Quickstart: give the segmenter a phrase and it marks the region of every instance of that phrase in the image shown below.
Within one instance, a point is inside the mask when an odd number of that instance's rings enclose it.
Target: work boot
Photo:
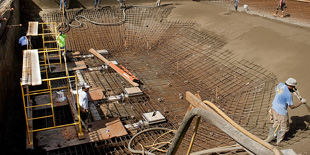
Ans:
[[[282,140],[283,140],[285,136],[285,132],[283,131],[279,131],[277,137],[277,143],[275,144],[279,145]]]
[[[284,15],[283,14],[279,17],[284,18]]]
[[[277,14],[275,13],[272,15],[275,17],[277,17]]]

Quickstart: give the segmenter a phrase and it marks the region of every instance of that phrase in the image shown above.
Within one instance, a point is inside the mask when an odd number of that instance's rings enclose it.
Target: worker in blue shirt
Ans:
[[[22,49],[22,50],[26,50],[28,45],[28,38],[25,36],[23,36],[19,38],[19,44],[21,45]]]
[[[277,138],[277,144],[278,144],[282,141],[285,136],[285,133],[289,131],[289,120],[287,108],[289,107],[292,109],[294,109],[298,107],[302,104],[306,104],[306,99],[302,98],[296,88],[297,84],[297,82],[294,78],[290,78],[284,83],[286,84],[280,83],[279,83],[275,89],[275,95],[274,99],[272,103],[271,114],[272,112],[273,123],[272,127],[270,129],[268,137],[266,141],[269,142],[275,138],[276,136]],[[293,93],[300,101],[301,102],[295,105],[293,102],[291,93]]]
[[[62,6],[64,3],[64,7],[66,10],[66,0],[60,0],[60,9],[58,10],[62,10]]]
[[[239,10],[238,9],[238,4],[239,0],[235,0],[235,5],[234,3],[235,11]]]

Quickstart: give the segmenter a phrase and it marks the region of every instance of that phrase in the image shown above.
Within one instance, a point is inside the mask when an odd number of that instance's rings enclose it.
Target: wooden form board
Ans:
[[[99,129],[95,131],[98,137],[94,138],[96,139],[103,140],[110,139],[110,138],[123,136],[128,134],[122,123],[119,118],[113,118],[109,119],[101,121],[103,126],[103,123],[105,127]]]
[[[143,93],[139,87],[133,87],[129,88],[125,88],[124,91],[127,95],[128,93],[128,96],[132,96],[143,95]]]
[[[105,99],[105,95],[103,93],[103,89],[102,89],[98,87],[94,88],[89,89],[89,94],[91,98],[91,100],[95,101],[103,99]]]
[[[22,85],[32,85],[32,86],[36,85],[40,85],[42,84],[40,68],[39,60],[38,51],[37,49],[33,49],[31,50],[24,50],[23,53],[23,58],[22,77]]]
[[[37,36],[38,34],[38,22],[28,22],[28,27],[27,34],[25,35],[30,36]]]
[[[37,142],[37,146],[41,147],[45,150],[48,151],[62,148],[77,145],[84,144],[92,142],[97,142],[102,140],[106,138],[111,138],[126,135],[128,134],[126,130],[122,124],[119,118],[112,118],[110,119],[97,121],[95,122],[88,123],[89,127],[89,132],[84,131],[85,139],[80,140],[78,137],[78,133],[75,127],[76,126],[70,126],[59,128],[36,132],[35,137],[37,139],[41,139]],[[105,133],[108,128],[109,130],[108,134]],[[110,134],[110,136],[107,135]]]
[[[114,64],[105,58],[95,50],[92,48],[88,51],[90,52],[103,61],[116,71],[118,73],[126,80],[132,85],[136,87],[140,85],[139,84],[135,82],[133,82],[133,81],[127,73],[119,71],[122,69],[119,68]]]

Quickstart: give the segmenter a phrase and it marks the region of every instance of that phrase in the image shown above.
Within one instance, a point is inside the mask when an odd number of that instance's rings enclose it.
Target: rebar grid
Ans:
[[[260,66],[246,60],[236,60],[231,51],[221,49],[226,43],[225,41],[211,32],[199,31],[195,23],[170,22],[165,19],[173,8],[169,6],[156,8],[133,8],[126,10],[127,19],[124,25],[112,26],[97,26],[89,23],[78,29],[72,28],[67,32],[67,48],[73,51],[79,51],[83,54],[90,54],[86,51],[91,48],[98,49],[107,49],[110,53],[107,59],[117,61],[135,75],[145,84],[141,88],[145,94],[143,96],[133,97],[123,102],[99,103],[103,109],[108,109],[104,117],[120,117],[125,124],[132,124],[142,119],[142,113],[158,110],[164,114],[168,121],[155,126],[177,129],[184,116],[189,104],[185,99],[185,90],[200,94],[203,100],[211,100],[235,121],[261,138],[266,138],[269,127],[267,113],[273,98],[274,88],[277,81],[276,76]],[[92,71],[84,70],[82,73],[86,81],[94,87],[101,87],[107,96],[112,96],[121,93],[124,88],[131,86],[111,69],[100,71]],[[206,122],[201,122],[192,152],[215,147],[234,144],[233,140],[227,135]],[[73,19],[78,14],[99,22],[116,22],[122,19],[122,14],[120,10],[115,8],[105,8],[97,10],[68,11],[68,20]],[[144,126],[131,131],[129,137],[104,141],[97,146],[102,154],[129,154],[126,144],[132,135],[148,127]],[[97,58],[86,58],[85,62],[90,68],[105,64]],[[43,15],[43,21],[61,21],[61,15],[57,13]],[[186,149],[190,141],[190,135],[186,135],[184,142],[180,148]],[[284,146],[300,140],[296,134],[294,140],[283,142]],[[153,137],[153,133],[148,133],[145,137]],[[300,132],[300,137],[306,136],[305,132]],[[145,139],[141,139],[141,143],[149,143]],[[133,147],[140,148],[139,143]],[[192,133],[192,129],[187,133]]]

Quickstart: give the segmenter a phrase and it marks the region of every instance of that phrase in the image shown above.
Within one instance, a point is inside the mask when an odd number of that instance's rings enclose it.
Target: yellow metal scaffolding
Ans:
[[[57,23],[55,22],[47,22],[43,23],[33,22],[29,22],[27,37],[29,37],[30,45],[31,45],[31,37],[34,36],[41,36],[42,38],[42,43],[43,47],[36,48],[40,52],[38,52],[40,59],[43,55],[43,60],[40,61],[40,66],[45,68],[40,71],[45,73],[46,78],[48,78],[48,68],[50,68],[52,64],[53,65],[60,65],[61,68],[62,66],[62,57],[61,53],[65,53],[65,49],[60,48],[57,41],[57,36],[61,35],[58,33],[57,28]],[[50,63],[50,58],[58,58],[59,62]],[[31,47],[32,46],[27,46],[27,49],[31,49]]]
[[[69,126],[74,125],[78,125],[79,127],[79,136],[83,135],[81,125],[80,110],[79,106],[78,93],[76,97],[77,104],[78,110],[77,108],[78,114],[78,122],[68,124],[58,125],[55,124],[54,104],[53,101],[53,91],[67,89],[69,94],[70,90],[70,85],[71,84],[67,83],[67,86],[59,87],[52,87],[51,81],[55,81],[60,80],[64,80],[64,79],[68,81],[71,79],[75,81],[77,81],[77,79],[76,75],[74,76],[60,77],[58,78],[42,79],[42,83],[46,83],[47,87],[46,89],[34,90],[30,91],[29,89],[29,85],[23,85],[22,81],[21,83],[20,81],[22,95],[23,99],[23,103],[25,116],[27,132],[27,137],[28,145],[32,145],[33,144],[30,133],[41,131],[57,128]],[[53,120],[53,126],[44,128],[36,129],[32,129],[32,121],[38,119],[40,119],[49,118],[50,116]],[[37,105],[33,105],[30,101],[30,96],[40,95],[43,94],[49,94],[50,96],[50,102],[48,103],[41,103]],[[32,115],[32,110],[38,107],[43,107],[48,108],[50,107],[52,111],[51,115],[42,116],[33,118]],[[76,83],[74,88],[78,89],[78,87]],[[74,107],[72,104],[70,108]],[[71,94],[68,96],[71,97]]]
[[[57,31],[57,26],[56,22],[41,23],[35,22],[29,22],[28,30],[27,35],[30,41],[30,46],[26,47],[31,49],[31,36],[42,36],[43,48],[38,48],[37,55],[31,57],[34,58],[35,56],[36,62],[40,65],[34,65],[30,63],[25,63],[26,66],[23,65],[23,74],[25,73],[25,78],[21,79],[20,83],[23,101],[27,133],[27,147],[33,147],[33,142],[32,137],[34,132],[36,132],[69,126],[73,126],[78,125],[78,136],[81,137],[84,135],[82,131],[81,124],[80,110],[79,103],[78,94],[76,95],[76,99],[73,98],[70,92],[71,88],[71,80],[75,81],[75,87],[78,91],[77,80],[77,76],[69,76],[65,55],[63,56],[65,65],[65,69],[66,77],[48,78],[48,69],[52,65],[57,65],[59,64],[62,68],[62,51],[65,52],[65,49],[61,49],[58,45],[57,39],[57,35],[59,35]],[[76,115],[78,118],[78,122],[68,124],[56,125],[55,119],[53,97],[53,91],[59,90],[63,90],[66,89],[68,93],[68,98],[72,99],[76,101],[76,106],[74,101],[71,104],[68,99],[68,101],[75,121]],[[23,80],[26,81],[36,77],[31,77],[35,71],[40,72],[45,72],[46,79],[39,78],[42,82],[39,90],[38,87],[34,87],[31,83],[25,82],[24,84]],[[43,128],[33,129],[32,120],[46,119],[47,118],[52,118],[53,122],[52,126]],[[48,103],[39,103],[33,106],[31,101],[30,96],[42,95],[43,94],[49,94],[49,99]],[[32,111],[39,107],[44,108],[50,108],[52,112],[49,115],[37,117],[32,117]],[[53,87],[52,82],[56,82],[60,80],[65,85],[58,87]],[[59,58],[59,62],[54,63],[50,63],[49,59],[54,57]],[[32,60],[26,56],[25,56],[23,61],[27,61],[31,62]]]

